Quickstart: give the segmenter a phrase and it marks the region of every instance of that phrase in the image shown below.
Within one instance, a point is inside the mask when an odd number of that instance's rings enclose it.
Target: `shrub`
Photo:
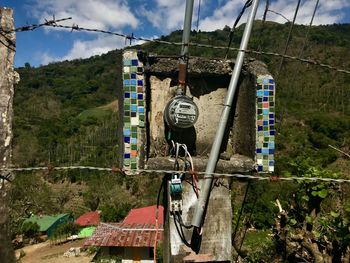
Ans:
[[[34,237],[39,234],[40,227],[37,223],[33,222],[25,222],[22,226],[21,231],[25,236],[30,238]]]

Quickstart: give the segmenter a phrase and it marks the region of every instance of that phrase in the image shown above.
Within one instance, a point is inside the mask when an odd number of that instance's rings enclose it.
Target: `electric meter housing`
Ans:
[[[188,97],[184,95],[178,95],[169,101],[165,108],[164,117],[166,122],[170,127],[175,128],[189,128],[193,126],[196,122],[198,118],[199,113],[197,105]]]

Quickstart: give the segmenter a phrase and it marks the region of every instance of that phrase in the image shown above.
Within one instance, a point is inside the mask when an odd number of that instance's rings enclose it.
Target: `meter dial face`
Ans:
[[[167,123],[170,127],[177,128],[188,128],[194,125],[198,118],[198,108],[194,102],[188,97],[183,95],[179,95],[170,100],[167,105],[165,109],[164,116]]]

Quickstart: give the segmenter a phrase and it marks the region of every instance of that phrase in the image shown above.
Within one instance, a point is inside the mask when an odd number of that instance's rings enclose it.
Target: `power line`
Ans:
[[[171,174],[180,172],[176,170],[154,169],[137,169],[135,170],[127,168],[122,169],[117,167],[106,167],[84,166],[41,166],[39,167],[4,167],[0,168],[0,171],[13,172],[38,171],[51,171],[55,170],[59,171],[68,170],[89,170],[122,173],[133,176],[137,176],[143,173],[157,173],[162,174],[166,173]],[[350,183],[350,179],[343,179],[315,177],[301,177],[293,176],[287,177],[271,176],[253,175],[233,173],[215,173],[197,172],[196,170],[196,174],[203,175],[202,179],[210,179],[209,176],[213,176],[216,178],[224,178],[249,179],[261,181],[269,181],[273,182],[280,181],[308,181],[313,182],[320,181],[324,182],[343,183]],[[191,174],[191,171],[184,171],[183,173]]]
[[[101,33],[112,35],[129,39],[156,43],[169,45],[182,46],[182,42],[175,42],[167,41],[156,39],[150,39],[142,37],[138,37],[133,35],[128,35],[121,33],[104,30],[79,27],[76,23],[71,26],[60,25],[55,22],[71,19],[72,18],[65,18],[63,19],[56,20],[36,25],[25,26],[17,28],[18,32],[22,32],[35,29],[43,26],[61,28],[69,29],[73,32],[74,31],[83,31]],[[310,59],[300,58],[296,56],[291,56],[289,55],[266,51],[260,51],[248,49],[242,49],[233,47],[229,47],[228,49],[234,51],[241,51],[247,53],[260,55],[264,55],[280,57],[286,59],[294,60],[309,64],[311,65],[315,65],[332,70],[343,73],[350,74],[350,70],[338,68],[337,67]],[[190,42],[189,45],[195,47],[208,48],[222,50],[228,50],[227,47],[222,46],[217,46],[205,44]]]
[[[239,14],[234,23],[231,30],[230,29],[229,37],[229,41],[226,52],[225,57],[226,60],[228,55],[228,54],[230,46],[231,46],[233,40],[234,32],[238,23],[240,20],[246,9],[251,6],[252,2],[252,0],[247,0]]]
[[[310,30],[312,26],[315,15],[319,4],[319,0],[316,0],[316,2],[312,16],[310,21],[309,26],[306,33],[304,40],[303,45],[300,51],[299,56],[300,57],[302,57],[302,55],[304,51],[306,45],[308,41],[308,38]]]
[[[201,0],[199,0],[198,10],[197,15],[197,21],[196,26],[197,32],[198,34],[199,24],[200,18],[201,4]]]
[[[281,13],[275,11],[270,9],[267,10],[267,11],[275,14],[280,16],[286,20],[287,22],[291,22],[288,18]]]
[[[296,8],[294,14],[293,20],[290,27],[286,43],[285,48],[283,54],[284,56],[287,52],[288,46],[289,46],[290,40],[292,33],[293,29],[296,19],[298,13],[301,0],[298,0]],[[284,60],[284,58],[283,56],[280,62],[278,70],[276,74],[276,77],[277,79],[282,68]]]

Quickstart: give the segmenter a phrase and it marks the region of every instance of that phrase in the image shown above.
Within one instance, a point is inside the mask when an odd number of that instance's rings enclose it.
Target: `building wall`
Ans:
[[[122,263],[129,263],[138,262],[138,259],[140,259],[140,263],[154,263],[152,255],[150,254],[150,250],[153,248],[125,248],[125,252],[124,257],[122,261]]]

